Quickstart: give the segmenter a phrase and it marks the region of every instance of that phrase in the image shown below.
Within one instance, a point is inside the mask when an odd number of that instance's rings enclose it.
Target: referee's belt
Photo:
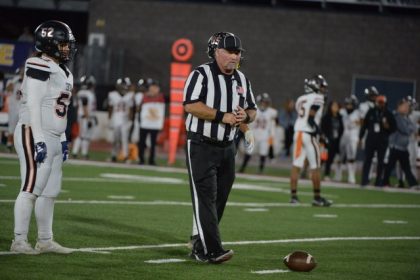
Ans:
[[[212,138],[206,136],[193,132],[187,132],[187,135],[188,139],[197,140],[197,141],[206,143],[212,145],[220,147],[227,147],[232,144],[233,141],[222,141]]]

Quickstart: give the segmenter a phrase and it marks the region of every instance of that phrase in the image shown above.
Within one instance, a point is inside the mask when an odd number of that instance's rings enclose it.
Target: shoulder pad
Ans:
[[[49,77],[50,76],[50,72],[41,70],[37,68],[28,67],[26,71],[26,76],[35,79],[42,81],[46,81]]]
[[[38,69],[39,70],[46,72],[54,72],[53,70],[52,63],[54,63],[50,60],[48,61],[44,59],[37,57],[30,57],[26,62],[26,68]]]

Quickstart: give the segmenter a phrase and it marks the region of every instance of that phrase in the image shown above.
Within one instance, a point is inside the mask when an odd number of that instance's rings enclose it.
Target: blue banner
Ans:
[[[24,65],[25,61],[33,51],[34,43],[12,41],[10,40],[0,40],[0,71],[7,72],[14,72],[18,68]]]

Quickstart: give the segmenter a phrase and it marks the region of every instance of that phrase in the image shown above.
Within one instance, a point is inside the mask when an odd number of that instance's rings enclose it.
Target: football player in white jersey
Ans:
[[[371,108],[375,107],[375,101],[379,94],[378,90],[374,86],[370,86],[372,87],[369,87],[364,90],[364,94],[366,98],[366,101],[359,104],[359,112],[362,122],[365,117],[367,113]]]
[[[97,119],[95,115],[96,109],[96,98],[94,90],[96,81],[93,76],[82,76],[80,79],[81,89],[77,92],[78,106],[78,119],[80,130],[78,137],[75,139],[72,150],[72,156],[76,158],[81,148],[81,154],[84,159],[88,159],[88,155],[90,142],[93,135],[94,129],[97,124]]]
[[[271,107],[271,99],[268,93],[264,93],[257,96],[256,99],[258,106],[257,115],[253,123],[250,124],[250,128],[253,133],[255,141],[255,146],[253,151],[258,153],[260,157],[259,168],[259,173],[262,174],[265,164],[266,157],[269,153],[270,143],[269,144],[270,138],[274,138],[276,126],[277,110]],[[253,153],[247,150],[241,167],[239,172],[243,173]]]
[[[8,106],[8,128],[7,147],[9,151],[12,151],[14,134],[15,129],[18,122],[19,116],[20,105],[21,93],[21,85],[23,80],[24,72],[23,67],[16,69],[16,75],[11,79],[7,82],[6,89],[7,98]]]
[[[308,161],[311,172],[311,177],[313,185],[314,197],[312,204],[314,206],[330,206],[332,202],[320,196],[320,183],[321,179],[320,170],[321,165],[319,144],[317,136],[319,133],[319,127],[323,111],[326,93],[328,84],[322,75],[316,75],[311,78],[305,80],[304,88],[305,94],[299,97],[296,102],[296,108],[298,115],[294,128],[293,166],[292,166],[290,182],[291,190],[291,203],[299,203],[297,192],[297,186],[300,169],[303,168],[306,160]]]
[[[73,83],[73,75],[64,64],[71,60],[76,50],[74,37],[72,31],[65,23],[58,21],[47,21],[38,26],[35,32],[35,48],[39,53],[34,57],[29,58],[25,65],[25,73],[22,84],[22,97],[18,123],[14,134],[15,147],[19,157],[21,180],[21,190],[15,202],[14,215],[14,238],[10,250],[14,252],[26,254],[37,254],[47,252],[52,252],[65,254],[72,253],[72,249],[63,247],[53,240],[52,224],[53,222],[54,202],[61,190],[62,164],[67,158],[68,150],[65,132],[67,121],[67,108],[70,100]],[[27,238],[31,215],[34,207],[38,231],[37,244],[32,248]]]
[[[418,178],[418,170],[417,166],[418,150],[418,138],[419,132],[420,116],[420,112],[418,109],[418,105],[415,99],[411,96],[407,96],[407,99],[410,105],[410,109],[409,116],[410,120],[415,124],[416,128],[415,132],[410,136],[409,143],[409,148],[408,146],[410,163],[412,173],[417,180]]]
[[[344,107],[339,111],[343,118],[344,130],[343,135],[341,139],[340,149],[342,161],[347,163],[348,175],[348,182],[352,184],[356,184],[356,179],[355,175],[356,171],[356,167],[355,163],[356,159],[358,144],[358,140],[361,123],[361,119],[360,112],[357,108],[358,102],[357,98],[354,94],[349,97],[345,98],[344,103]]]
[[[131,84],[130,78],[126,77],[124,78],[119,78],[116,83],[116,90],[109,93],[108,98],[108,114],[111,127],[113,131],[113,146],[111,154],[111,160],[115,162],[119,153],[121,152],[123,158],[127,162],[128,153],[129,131],[131,127],[133,114],[134,102],[134,93],[128,91]]]
[[[136,92],[134,95],[134,101],[135,109],[134,114],[135,114],[134,118],[133,129],[131,136],[130,142],[133,143],[138,143],[139,141],[140,129],[140,109],[144,96],[145,92],[147,91],[146,80],[147,79],[140,78],[138,82],[137,83]]]

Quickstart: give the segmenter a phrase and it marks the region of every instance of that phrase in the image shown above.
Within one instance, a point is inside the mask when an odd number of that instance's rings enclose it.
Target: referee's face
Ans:
[[[226,74],[232,74],[233,72],[237,67],[240,61],[241,53],[239,50],[216,49],[215,56],[216,61],[221,71]]]

